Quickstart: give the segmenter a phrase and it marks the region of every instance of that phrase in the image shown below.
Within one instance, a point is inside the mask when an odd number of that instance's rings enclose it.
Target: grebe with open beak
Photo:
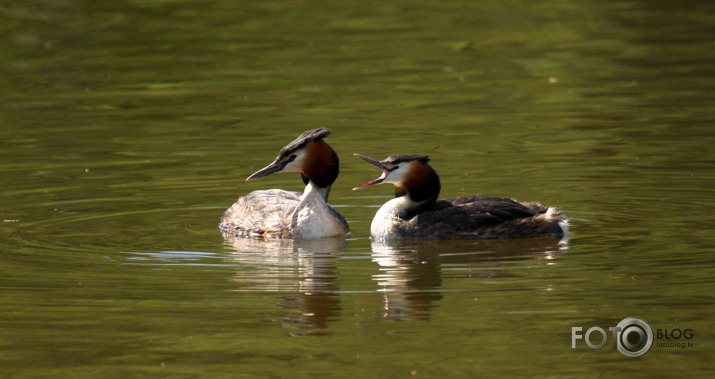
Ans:
[[[339,160],[337,154],[324,140],[331,132],[324,127],[305,132],[292,142],[281,149],[278,155],[272,163],[249,176],[247,181],[263,177],[276,172],[298,172],[306,186],[303,193],[274,189],[254,191],[240,198],[223,214],[219,226],[224,233],[246,237],[256,237],[304,239],[344,236],[350,234],[346,220],[327,203],[329,192],[339,173]]]
[[[382,183],[394,184],[395,198],[384,204],[378,211],[371,224],[371,236],[376,239],[405,238],[440,239],[488,239],[548,236],[563,238],[568,230],[568,220],[558,209],[544,206],[534,202],[520,202],[505,198],[485,196],[470,196],[456,197],[437,200],[441,187],[440,180],[435,170],[428,163],[430,158],[419,155],[392,155],[380,162],[362,155],[354,154],[380,169],[383,174],[378,178],[353,189],[355,190]]]

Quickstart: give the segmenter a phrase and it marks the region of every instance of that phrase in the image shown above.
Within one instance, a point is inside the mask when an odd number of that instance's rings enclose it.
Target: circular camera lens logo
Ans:
[[[650,349],[654,340],[652,328],[646,321],[639,318],[629,317],[622,320],[617,326],[620,330],[617,334],[616,346],[618,351],[625,356],[634,358],[645,355]]]

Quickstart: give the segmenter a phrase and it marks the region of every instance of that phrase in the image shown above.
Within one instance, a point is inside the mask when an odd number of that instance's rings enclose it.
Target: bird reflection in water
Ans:
[[[372,260],[379,265],[379,273],[372,276],[383,293],[383,318],[393,321],[424,320],[429,319],[432,310],[443,297],[443,279],[512,277],[516,275],[500,267],[514,261],[529,260],[548,260],[547,265],[555,264],[558,257],[567,247],[566,241],[548,237],[536,238],[505,240],[432,240],[400,239],[378,240],[372,241]],[[455,274],[442,272],[445,265],[462,269],[454,270]],[[475,268],[464,273],[467,266]]]
[[[295,331],[291,334],[295,336],[315,336],[329,334],[328,329],[330,322],[338,319],[340,311],[339,289],[336,271],[336,257],[334,253],[344,249],[346,245],[345,238],[328,238],[309,240],[276,239],[272,240],[255,239],[224,235],[225,245],[233,251],[230,261],[241,264],[243,268],[234,276],[233,281],[240,284],[239,291],[282,293],[278,306],[291,311],[281,319],[284,326]]]

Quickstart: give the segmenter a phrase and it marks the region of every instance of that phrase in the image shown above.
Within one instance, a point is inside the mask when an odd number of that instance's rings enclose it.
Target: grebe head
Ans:
[[[339,172],[339,160],[337,155],[334,151],[323,139],[332,133],[329,129],[321,127],[303,133],[293,141],[281,149],[278,155],[272,163],[249,176],[246,181],[252,180],[278,172],[299,172],[305,184],[312,182],[319,187],[325,188],[330,187],[337,177]]]
[[[429,156],[415,155],[392,155],[381,161],[377,161],[368,157],[356,153],[355,155],[374,165],[382,171],[382,175],[376,179],[352,189],[355,190],[382,183],[390,183],[394,185],[395,191],[395,197],[399,197],[408,195],[411,201],[415,203],[429,202],[436,200],[441,188],[440,180],[435,170],[428,164],[429,160]]]

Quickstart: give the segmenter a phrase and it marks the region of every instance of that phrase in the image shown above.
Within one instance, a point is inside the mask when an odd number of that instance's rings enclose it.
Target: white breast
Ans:
[[[325,198],[327,189],[322,189],[309,182],[299,204],[291,216],[292,220],[293,233],[292,238],[301,238],[305,239],[331,237],[332,236],[343,236],[349,233],[346,221],[326,203]]]
[[[377,212],[371,224],[371,237],[378,239],[391,238],[398,237],[397,232],[397,228],[401,220],[398,215],[406,208],[410,206],[410,200],[405,196],[395,198],[385,203]]]

